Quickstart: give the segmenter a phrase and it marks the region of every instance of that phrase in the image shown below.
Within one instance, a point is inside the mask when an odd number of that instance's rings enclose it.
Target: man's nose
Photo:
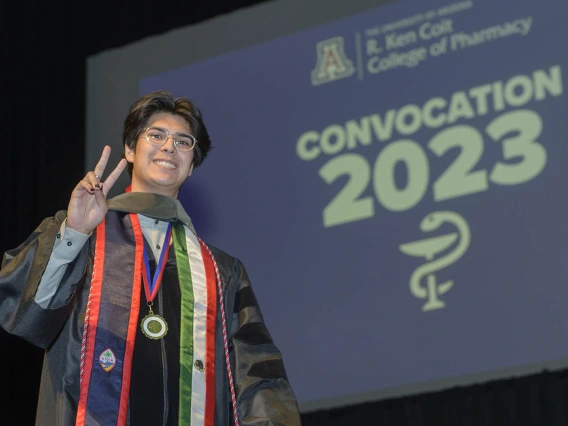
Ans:
[[[167,135],[166,140],[162,146],[161,149],[164,151],[171,152],[173,153],[177,151],[175,144],[175,136],[173,135]]]

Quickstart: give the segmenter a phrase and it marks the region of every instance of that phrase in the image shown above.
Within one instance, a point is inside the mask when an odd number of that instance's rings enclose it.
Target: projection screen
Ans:
[[[163,89],[191,98],[201,109],[215,148],[184,185],[179,196],[202,238],[243,261],[275,343],[282,352],[290,380],[304,412],[568,366],[568,311],[566,303],[568,264],[565,184],[568,180],[568,103],[564,90],[568,61],[563,43],[568,37],[568,3],[550,0],[374,1],[272,1],[88,58],[86,170],[94,166],[105,143],[114,147],[112,164],[120,157],[122,122],[132,102],[149,91]],[[122,190],[128,179],[123,175],[115,194]]]

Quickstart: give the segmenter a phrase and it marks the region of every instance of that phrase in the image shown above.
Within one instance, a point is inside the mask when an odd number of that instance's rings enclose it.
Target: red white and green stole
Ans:
[[[123,222],[118,214],[110,210],[105,220],[97,227],[94,261],[89,297],[86,309],[80,363],[80,394],[77,413],[76,425],[115,425],[126,426],[132,361],[139,315],[142,278],[144,240],[137,215],[129,214],[133,230],[128,229],[127,218]],[[186,226],[176,221],[173,225],[173,236],[181,293],[180,346],[180,382],[179,425],[213,426],[215,414],[215,339],[218,297],[220,301],[226,362],[235,419],[237,425],[235,393],[229,360],[222,289],[219,272],[215,260],[208,247]]]

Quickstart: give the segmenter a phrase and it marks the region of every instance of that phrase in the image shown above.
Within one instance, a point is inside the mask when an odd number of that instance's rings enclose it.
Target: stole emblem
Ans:
[[[116,358],[114,354],[110,348],[107,348],[100,354],[98,359],[101,366],[106,372],[110,372],[114,367],[116,364]]]

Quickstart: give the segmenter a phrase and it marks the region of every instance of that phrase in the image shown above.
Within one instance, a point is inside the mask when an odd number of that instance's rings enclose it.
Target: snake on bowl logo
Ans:
[[[410,290],[415,297],[427,300],[421,311],[429,311],[444,308],[447,304],[439,298],[453,287],[454,281],[449,280],[440,284],[436,278],[435,273],[451,265],[464,255],[470,245],[471,239],[470,227],[465,219],[456,212],[448,211],[437,211],[426,215],[420,224],[420,229],[424,232],[430,232],[436,230],[446,223],[453,225],[457,231],[399,245],[400,251],[410,256],[423,257],[428,261],[415,269],[410,278]],[[437,259],[435,255],[443,253],[449,248],[453,249]],[[425,281],[426,287],[420,282]]]
[[[100,355],[99,358],[99,362],[102,368],[107,372],[111,371],[114,367],[116,364],[116,359],[114,354],[110,348],[106,348]]]

